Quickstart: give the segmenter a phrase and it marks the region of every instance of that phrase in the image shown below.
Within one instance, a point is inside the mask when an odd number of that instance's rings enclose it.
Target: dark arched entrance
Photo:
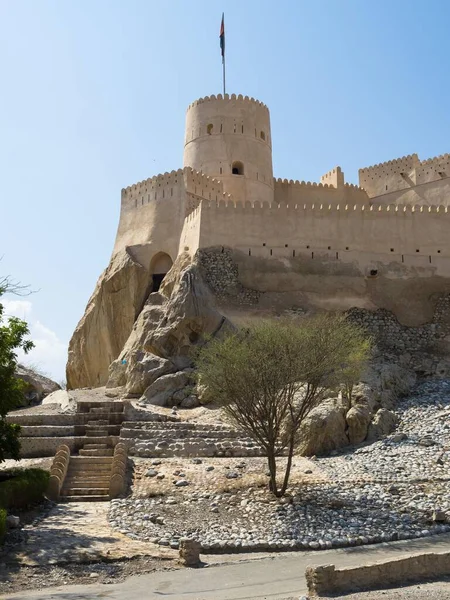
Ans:
[[[172,266],[173,262],[169,255],[165,253],[161,252],[154,256],[151,262],[150,270],[152,277],[152,292],[156,292],[158,291],[165,276]]]

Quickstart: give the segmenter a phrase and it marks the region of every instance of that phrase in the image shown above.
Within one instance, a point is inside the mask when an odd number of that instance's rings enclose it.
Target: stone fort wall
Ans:
[[[424,275],[431,270],[435,275],[450,276],[450,240],[448,234],[450,223],[450,208],[439,206],[394,206],[340,205],[320,203],[310,204],[245,204],[222,201],[218,203],[202,202],[199,246],[203,248],[220,245],[235,248],[249,255],[267,258],[288,258],[303,255],[312,259],[321,257],[346,262],[358,262],[361,267],[376,268],[377,262],[389,266],[390,271],[395,274],[395,264],[416,268],[416,276]]]
[[[412,203],[424,203],[447,204],[450,200],[450,154],[446,154],[421,161],[416,153],[405,157],[392,160],[359,170],[359,185],[365,189],[369,197],[374,199],[378,202],[389,203],[393,202]]]

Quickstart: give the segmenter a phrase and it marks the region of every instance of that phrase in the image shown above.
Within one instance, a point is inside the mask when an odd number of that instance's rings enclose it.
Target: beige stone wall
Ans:
[[[417,276],[450,275],[450,240],[448,233],[450,222],[450,212],[443,208],[427,207],[416,210],[407,207],[396,210],[388,206],[370,207],[354,205],[346,208],[333,205],[283,205],[239,204],[221,202],[217,203],[204,203],[202,210],[200,238],[200,247],[223,245],[238,249],[250,255],[269,258],[294,257],[302,254],[313,259],[325,255],[329,258],[345,262],[357,262],[360,268],[376,267],[377,262],[394,266],[391,270],[395,274],[395,265],[415,267]]]
[[[295,207],[296,205],[313,204],[317,205],[340,204],[344,209],[346,205],[360,205],[365,204],[369,207],[369,198],[365,190],[354,185],[341,183],[337,188],[327,183],[303,182],[295,181],[284,179],[274,179],[274,198],[275,204],[281,204]]]
[[[374,201],[386,204],[392,203],[417,204],[441,204],[448,205],[450,201],[450,155],[447,154],[421,161],[416,153],[408,156],[365,168],[359,169],[359,185],[364,188]]]

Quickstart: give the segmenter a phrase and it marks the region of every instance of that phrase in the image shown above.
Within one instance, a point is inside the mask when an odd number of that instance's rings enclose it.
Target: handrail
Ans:
[[[58,501],[60,494],[67,472],[70,459],[70,450],[68,446],[62,443],[57,449],[50,471],[50,476],[47,491],[47,496],[54,501]]]
[[[127,446],[123,443],[119,442],[114,449],[109,488],[109,498],[111,499],[116,498],[125,492],[126,484],[126,476],[125,478],[127,462]]]

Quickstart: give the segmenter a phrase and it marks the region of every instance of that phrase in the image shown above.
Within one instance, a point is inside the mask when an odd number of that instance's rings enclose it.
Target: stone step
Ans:
[[[109,501],[109,494],[102,494],[100,495],[86,495],[64,496],[60,496],[60,501],[65,502],[94,502]]]
[[[86,427],[96,427],[107,426],[110,424],[108,419],[98,419],[96,420],[89,421],[86,423]]]
[[[69,466],[69,471],[90,470],[108,470],[112,467],[112,462],[104,463],[82,463],[72,462],[73,458],[79,458],[96,460],[99,458],[109,458],[113,461],[111,456],[75,456],[71,458]]]
[[[83,448],[86,449],[104,449],[108,448],[107,444],[105,443],[87,443],[89,444],[85,444]]]
[[[86,479],[88,480],[72,479],[64,482],[64,489],[98,489],[109,488],[109,477],[104,479]]]
[[[92,487],[88,488],[80,487],[72,487],[74,488],[64,487],[61,491],[61,496],[100,496],[109,495],[109,486],[104,486],[100,487]]]
[[[90,429],[86,428],[86,437],[101,437],[108,436],[108,431],[105,427],[105,429]]]
[[[114,412],[123,413],[124,409],[124,405],[123,402],[110,400],[106,400],[102,401],[79,401],[77,404],[77,412],[80,413],[97,412],[110,410],[108,411]]]
[[[79,450],[79,456],[99,457],[112,456],[113,456],[114,451],[112,448],[90,449],[86,449],[84,448]]]
[[[70,467],[78,465],[80,466],[89,465],[112,465],[112,458],[107,456],[91,458],[79,456],[71,456],[69,465]]]
[[[123,415],[123,410],[115,410],[112,408],[97,407],[95,408],[91,408],[88,413],[88,414],[93,415],[102,415],[119,414]]]

